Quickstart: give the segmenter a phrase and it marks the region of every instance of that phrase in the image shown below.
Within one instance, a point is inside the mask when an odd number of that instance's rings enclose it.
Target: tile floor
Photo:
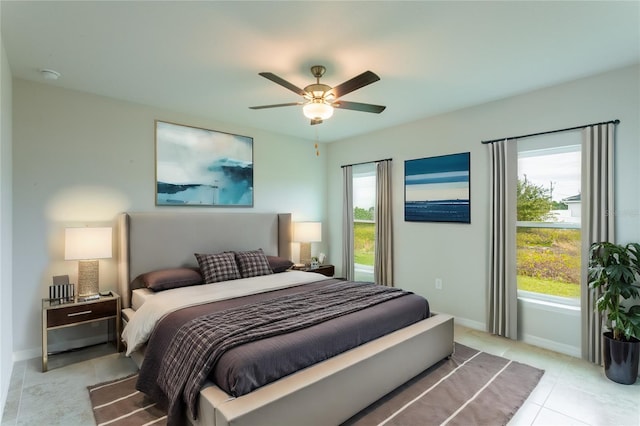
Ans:
[[[526,402],[511,421],[509,425],[594,425],[613,426],[640,425],[640,380],[633,385],[628,386],[616,384],[605,378],[601,368],[578,359],[456,325],[455,334],[456,341],[483,351],[532,365],[545,370],[545,374]],[[41,363],[39,358],[19,362],[14,365],[10,388],[2,419],[2,426],[15,425],[47,425],[82,426],[94,424],[86,386],[124,376],[136,371],[135,363],[121,354],[115,354],[112,345],[101,345],[83,350],[49,357],[50,370],[46,373],[41,373]]]
[[[95,425],[94,419],[88,395],[87,386],[121,377],[135,372],[137,368],[134,362],[121,353],[117,355],[114,344],[105,344],[49,357],[49,370],[44,374],[41,370],[41,359],[37,358],[18,362],[14,364],[7,400],[4,408],[1,425],[42,426],[46,425],[77,426]]]
[[[605,377],[602,367],[576,358],[467,328],[455,326],[455,341],[483,351],[514,360],[545,370],[544,375],[525,403],[511,420],[510,425],[543,425],[547,426],[573,425],[640,426],[640,379],[633,385],[622,385],[611,381]]]

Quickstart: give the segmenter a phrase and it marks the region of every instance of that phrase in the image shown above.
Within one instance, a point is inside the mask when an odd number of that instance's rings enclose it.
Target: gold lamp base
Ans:
[[[81,297],[93,296],[99,294],[99,260],[79,260],[78,279],[78,297],[83,298]]]
[[[311,243],[306,242],[301,242],[300,245],[300,263],[307,265],[305,266],[309,266],[311,261]]]

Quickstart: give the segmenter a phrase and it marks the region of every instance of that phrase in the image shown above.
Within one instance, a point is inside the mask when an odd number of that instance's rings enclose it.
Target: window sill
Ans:
[[[546,307],[548,310],[559,311],[573,311],[580,312],[580,299],[576,298],[568,298],[548,295],[520,290],[518,290],[518,300],[528,303],[538,305],[542,307]]]

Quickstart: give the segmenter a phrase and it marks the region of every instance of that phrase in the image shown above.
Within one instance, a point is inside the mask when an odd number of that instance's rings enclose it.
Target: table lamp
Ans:
[[[77,294],[79,298],[87,299],[99,297],[99,263],[98,259],[108,258],[112,257],[112,227],[87,227],[83,228],[65,228],[65,260],[78,260],[78,287]]]
[[[300,263],[304,263],[305,265],[309,265],[311,261],[311,242],[321,242],[322,233],[321,222],[294,222],[293,241],[300,243]]]

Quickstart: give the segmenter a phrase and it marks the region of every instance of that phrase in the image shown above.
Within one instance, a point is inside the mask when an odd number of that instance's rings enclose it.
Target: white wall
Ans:
[[[16,358],[25,358],[40,355],[40,305],[53,275],[68,274],[74,283],[77,275],[77,263],[63,261],[64,226],[111,224],[120,211],[185,210],[231,211],[292,212],[294,220],[325,220],[326,155],[316,157],[313,142],[218,122],[210,118],[190,116],[14,78],[13,93],[14,142],[13,181],[14,205],[14,275],[21,278],[14,285],[13,339]],[[229,208],[155,207],[154,119],[158,119],[254,137],[254,208],[233,209]],[[101,289],[116,289],[115,259],[100,261]],[[81,336],[76,330],[68,329],[74,337]]]
[[[618,119],[616,157],[616,204],[617,240],[621,242],[640,241],[640,201],[638,184],[640,165],[639,80],[640,70],[638,65],[462,110],[329,144],[328,189],[331,194],[341,194],[341,165],[393,157],[393,170],[395,253],[395,284],[426,296],[434,310],[454,314],[458,322],[485,330],[488,265],[488,222],[489,175],[488,148],[481,141]],[[471,224],[417,223],[405,222],[403,215],[404,190],[403,185],[404,160],[463,152],[471,151]],[[330,227],[330,255],[333,263],[341,260],[341,197],[329,197],[327,208]],[[443,279],[443,290],[435,290],[434,280],[438,277]],[[425,98],[426,103],[438,100]]]
[[[2,162],[2,202],[13,193],[13,229],[0,228],[3,237],[13,231],[13,262],[5,268],[6,255],[2,257],[2,313],[6,313],[7,298],[13,296],[12,332],[1,334],[4,354],[5,340],[13,338],[14,357],[18,359],[40,355],[40,298],[45,297],[52,275],[68,274],[75,280],[76,263],[63,261],[63,227],[87,224],[111,224],[116,214],[124,210],[167,210],[180,208],[157,208],[154,204],[154,158],[153,119],[160,119],[254,137],[255,181],[255,208],[231,211],[292,211],[296,220],[321,220],[325,225],[322,230],[329,241],[328,260],[340,269],[341,249],[341,164],[393,157],[394,223],[396,284],[428,297],[433,310],[453,313],[462,324],[485,329],[488,231],[488,148],[479,141],[619,118],[617,157],[617,233],[619,242],[640,240],[638,171],[640,167],[638,84],[639,70],[637,66],[454,112],[323,146],[320,157],[315,157],[313,142],[222,123],[206,117],[195,117],[17,79],[13,80],[13,162],[6,167]],[[408,223],[403,221],[403,168],[407,159],[471,151],[471,224]],[[10,151],[11,108],[7,108],[5,75],[2,79],[2,148]],[[113,259],[101,261],[102,288],[115,289],[115,267]],[[11,287],[3,277],[12,270],[12,276],[21,278]],[[13,167],[13,185],[6,189],[6,174]],[[436,276],[443,279],[443,290],[433,289]],[[3,52],[3,69],[7,61]],[[0,225],[7,220],[4,213]]]
[[[7,396],[13,364],[12,354],[13,350],[12,303],[12,208],[12,76],[5,50],[0,36],[0,410],[4,407]]]

